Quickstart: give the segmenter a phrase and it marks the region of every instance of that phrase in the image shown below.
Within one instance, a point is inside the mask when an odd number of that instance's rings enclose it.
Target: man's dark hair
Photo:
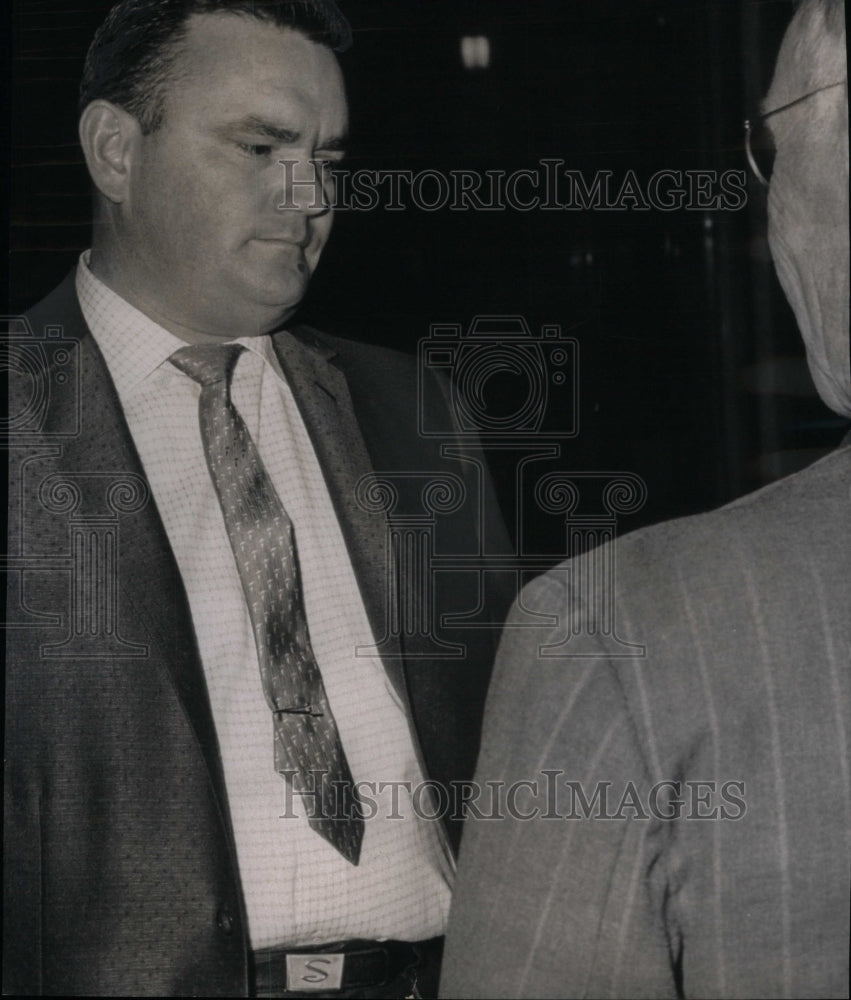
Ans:
[[[165,108],[165,88],[187,32],[187,21],[194,14],[224,13],[253,18],[284,28],[291,28],[336,51],[345,51],[352,43],[351,27],[333,0],[121,0],[112,9],[96,33],[88,53],[80,88],[79,108],[81,112],[94,99],[105,99],[123,108],[138,120],[145,135],[153,132],[162,124]]]

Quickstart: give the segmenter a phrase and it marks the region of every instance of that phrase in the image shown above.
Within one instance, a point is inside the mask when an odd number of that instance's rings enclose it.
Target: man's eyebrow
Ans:
[[[329,139],[319,143],[319,148],[326,151],[346,151],[348,144],[348,136],[344,134]]]
[[[277,125],[263,119],[253,116],[247,117],[221,125],[216,130],[219,134],[232,135],[242,132],[248,132],[268,138],[280,143],[292,143],[299,140],[301,133],[296,129],[292,129]],[[347,135],[339,135],[319,143],[321,149],[331,151],[345,150],[347,142]]]
[[[298,130],[275,125],[263,119],[252,116],[242,118],[228,122],[216,127],[215,132],[224,135],[233,135],[241,133],[250,133],[286,143],[296,141],[299,137]]]

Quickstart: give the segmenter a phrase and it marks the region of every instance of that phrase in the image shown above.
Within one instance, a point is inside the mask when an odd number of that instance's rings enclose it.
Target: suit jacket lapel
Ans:
[[[280,363],[293,393],[319,461],[339,520],[376,640],[383,642],[385,668],[397,692],[406,704],[408,699],[401,658],[401,648],[397,640],[385,633],[389,624],[388,599],[389,568],[385,520],[378,514],[365,510],[357,501],[356,488],[359,481],[373,470],[355,415],[345,378],[341,371],[329,363],[335,352],[306,335],[304,341],[285,331],[273,336],[273,343]]]
[[[148,644],[152,670],[159,661],[166,665],[183,708],[205,757],[226,826],[230,830],[221,760],[204,675],[196,643],[189,605],[175,558],[152,496],[141,510],[121,518],[119,536],[118,586],[119,618],[131,631],[134,620],[143,622],[147,634],[122,635],[128,642]],[[91,473],[131,474],[146,479],[107,366],[82,316],[71,277],[32,317],[34,325],[42,315],[51,323],[62,317],[66,336],[79,340],[81,401],[81,433],[63,445],[63,453],[56,461],[57,469],[68,474]]]

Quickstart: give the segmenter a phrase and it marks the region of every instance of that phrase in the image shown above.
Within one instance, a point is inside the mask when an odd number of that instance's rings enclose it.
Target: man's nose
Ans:
[[[296,211],[313,216],[324,214],[332,209],[333,183],[328,163],[324,161],[305,157],[300,159],[282,159],[278,161],[280,172],[280,185],[276,207],[280,211]]]

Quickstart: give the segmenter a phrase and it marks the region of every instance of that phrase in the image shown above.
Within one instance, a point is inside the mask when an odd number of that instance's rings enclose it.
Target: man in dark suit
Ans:
[[[523,590],[522,607],[559,613],[563,623],[549,636],[508,629],[500,649],[488,700],[477,782],[502,782],[502,817],[467,820],[440,992],[447,997],[747,997],[848,996],[851,875],[851,491],[851,447],[845,444],[815,465],[716,512],[640,531],[616,542],[615,595],[575,585],[587,578],[582,562],[569,563]],[[826,402],[840,414],[851,415],[849,348],[848,110],[844,16],[842,0],[804,0],[786,34],[763,117],[777,147],[769,193],[769,240],[780,278],[805,338],[813,378]],[[568,622],[587,621],[593,607],[607,615],[582,637],[562,631]],[[615,614],[620,638],[645,650],[630,657],[605,626]]]
[[[459,834],[448,792],[472,772],[499,608],[490,627],[441,635],[436,618],[478,608],[476,573],[443,574],[438,601],[427,557],[434,549],[475,557],[483,529],[478,504],[495,510],[479,458],[447,464],[438,438],[418,434],[418,403],[453,434],[453,416],[440,384],[417,374],[413,360],[287,324],[301,300],[331,229],[331,192],[321,164],[341,158],[347,129],[346,95],[334,50],[347,47],[351,30],[331,1],[124,0],[112,10],[90,49],[82,87],[80,137],[96,195],[92,249],[63,284],[10,331],[10,510],[7,619],[4,988],[8,993],[140,995],[426,995],[434,991]]]

